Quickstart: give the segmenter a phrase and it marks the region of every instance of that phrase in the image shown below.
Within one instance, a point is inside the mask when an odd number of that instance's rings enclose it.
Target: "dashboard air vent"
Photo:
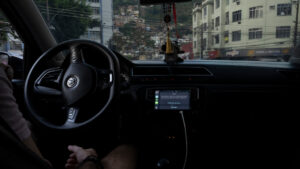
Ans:
[[[137,67],[133,68],[132,73],[133,76],[212,76],[212,72],[211,74],[206,68],[200,67],[158,67],[146,66],[144,67]]]

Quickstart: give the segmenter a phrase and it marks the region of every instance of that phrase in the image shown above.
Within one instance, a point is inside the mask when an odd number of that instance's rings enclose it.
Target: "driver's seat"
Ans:
[[[0,168],[3,169],[53,169],[49,165],[23,144],[10,130],[7,126],[3,119],[0,118]]]

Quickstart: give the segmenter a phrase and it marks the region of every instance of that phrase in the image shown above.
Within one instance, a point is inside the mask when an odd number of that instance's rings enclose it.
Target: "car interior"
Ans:
[[[171,56],[166,56],[166,60],[155,61],[147,60],[129,60],[120,53],[99,43],[87,40],[75,39],[57,43],[33,0],[0,0],[0,8],[11,23],[24,43],[23,66],[23,75],[13,79],[14,93],[19,107],[25,118],[29,120],[34,138],[42,153],[52,164],[54,168],[64,168],[64,164],[69,155],[67,145],[74,144],[87,148],[94,147],[102,158],[116,146],[122,144],[134,145],[138,151],[138,168],[149,169],[172,169],[227,168],[283,168],[287,169],[300,167],[299,144],[298,133],[299,135],[300,55],[298,47],[289,62],[268,62],[217,60],[189,60],[179,61]],[[0,166],[15,168],[49,168],[40,159],[22,145],[2,119],[0,122]],[[176,103],[168,105],[168,99]]]

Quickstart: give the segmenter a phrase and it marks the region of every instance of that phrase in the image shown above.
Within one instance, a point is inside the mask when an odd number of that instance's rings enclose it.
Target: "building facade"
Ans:
[[[109,41],[112,37],[113,33],[113,10],[112,1],[110,0],[87,0],[87,5],[91,6],[92,12],[92,13],[91,17],[94,19],[99,20],[99,25],[91,28],[88,28],[84,34],[79,38],[92,40],[103,44],[106,46],[109,46]]]
[[[102,28],[102,43],[106,46],[108,47],[111,39],[113,35],[113,0],[102,0],[102,8],[101,13],[102,18],[101,22]]]
[[[297,6],[298,6],[298,0],[204,0],[201,2],[194,4],[193,15],[193,50],[196,58],[205,59],[225,58],[236,57],[246,58],[247,57],[265,57],[270,56],[287,57],[291,54],[295,39],[299,39],[295,34]]]

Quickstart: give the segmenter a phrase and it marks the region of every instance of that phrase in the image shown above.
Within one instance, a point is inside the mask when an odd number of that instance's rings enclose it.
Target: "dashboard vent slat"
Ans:
[[[167,67],[135,67],[133,70],[133,75],[142,76],[157,75],[168,75],[169,73],[169,71]]]
[[[211,74],[206,68],[200,67],[158,67],[146,66],[144,67],[134,67],[132,71],[132,75],[135,76],[212,76],[212,72]]]
[[[192,68],[194,67],[190,68],[182,67],[179,67],[171,69],[172,70],[172,74],[177,75],[185,75],[206,76],[211,75],[211,73],[205,68]]]

